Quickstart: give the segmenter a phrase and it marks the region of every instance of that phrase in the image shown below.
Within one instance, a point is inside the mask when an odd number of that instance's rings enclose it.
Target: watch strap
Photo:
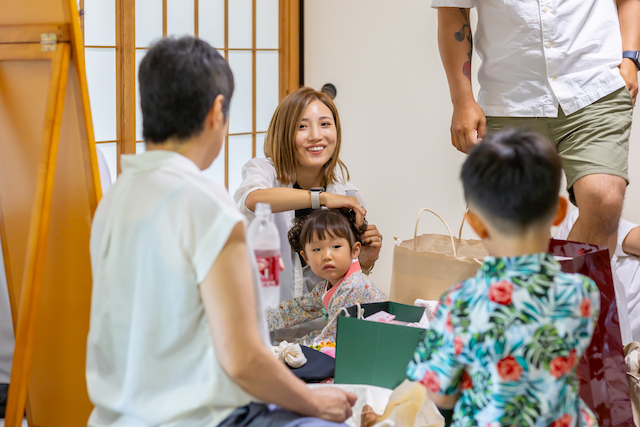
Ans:
[[[638,69],[640,70],[640,51],[624,51],[622,56],[625,58],[631,59],[635,64]]]
[[[325,189],[321,188],[313,188],[309,190],[309,191],[311,198],[312,209],[316,210],[321,208],[320,197],[320,193]]]

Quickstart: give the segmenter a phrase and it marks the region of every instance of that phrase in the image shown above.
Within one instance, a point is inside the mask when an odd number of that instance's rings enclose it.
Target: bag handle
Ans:
[[[356,302],[357,311],[355,312],[357,313],[356,318],[360,320],[363,319],[364,314],[364,310],[359,302]],[[347,308],[343,307],[341,307],[338,313],[339,316],[342,312],[344,309],[344,316],[347,317],[351,317],[347,310]]]
[[[462,240],[461,235],[462,235],[462,231],[466,221],[466,215],[469,211],[469,207],[467,206],[465,211],[463,215],[462,222],[460,226],[458,237],[459,240]]]
[[[462,231],[466,221],[466,215],[469,211],[469,208],[468,205],[463,216],[462,222],[460,227],[459,232],[458,239],[461,240],[462,240],[461,235],[462,235]],[[481,265],[483,264],[482,262],[475,258],[473,258],[475,262]]]
[[[414,233],[414,251],[418,250],[417,249],[417,236],[418,226],[422,213],[426,211],[431,213],[440,219],[448,230],[451,241],[453,252],[453,256],[457,259],[457,253],[455,245],[454,238],[452,232],[450,228],[444,219],[435,212],[429,209],[424,208],[420,211],[417,219],[415,228]]]

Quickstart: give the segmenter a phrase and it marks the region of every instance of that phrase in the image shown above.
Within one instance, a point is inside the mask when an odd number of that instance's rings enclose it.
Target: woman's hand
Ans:
[[[329,387],[311,390],[318,407],[318,412],[314,415],[319,418],[329,421],[339,423],[343,422],[352,415],[352,407],[357,400],[357,396],[351,392],[347,392],[335,387]]]
[[[344,196],[326,192],[322,192],[320,195],[320,201],[321,205],[331,209],[347,208],[353,210],[356,214],[356,223],[358,226],[362,225],[364,217],[366,214],[366,209],[362,207],[356,197],[348,196]]]
[[[369,271],[370,269],[378,258],[382,243],[382,236],[376,226],[369,223],[363,235],[362,240],[363,245],[360,252],[359,259],[361,266],[363,270]]]

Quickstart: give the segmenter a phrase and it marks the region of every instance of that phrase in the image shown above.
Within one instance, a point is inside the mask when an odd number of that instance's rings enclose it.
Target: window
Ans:
[[[195,35],[207,41],[226,56],[233,71],[236,85],[231,104],[229,134],[221,154],[205,173],[212,180],[225,185],[232,194],[241,182],[241,168],[250,158],[263,156],[264,137],[274,110],[281,99],[299,86],[299,0],[79,0],[84,34],[87,75],[96,142],[109,163],[113,181],[119,168],[119,154],[143,153],[142,121],[137,90],[137,68],[152,42],[163,36]]]

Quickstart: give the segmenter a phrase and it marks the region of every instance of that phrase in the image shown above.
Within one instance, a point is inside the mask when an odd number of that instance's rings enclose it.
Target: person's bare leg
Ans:
[[[611,257],[614,253],[617,241],[617,232],[623,204],[626,187],[626,180],[615,175],[601,174],[592,174],[579,179],[573,186],[574,195],[580,211],[580,215],[568,236],[568,240],[604,246],[609,247]]]

